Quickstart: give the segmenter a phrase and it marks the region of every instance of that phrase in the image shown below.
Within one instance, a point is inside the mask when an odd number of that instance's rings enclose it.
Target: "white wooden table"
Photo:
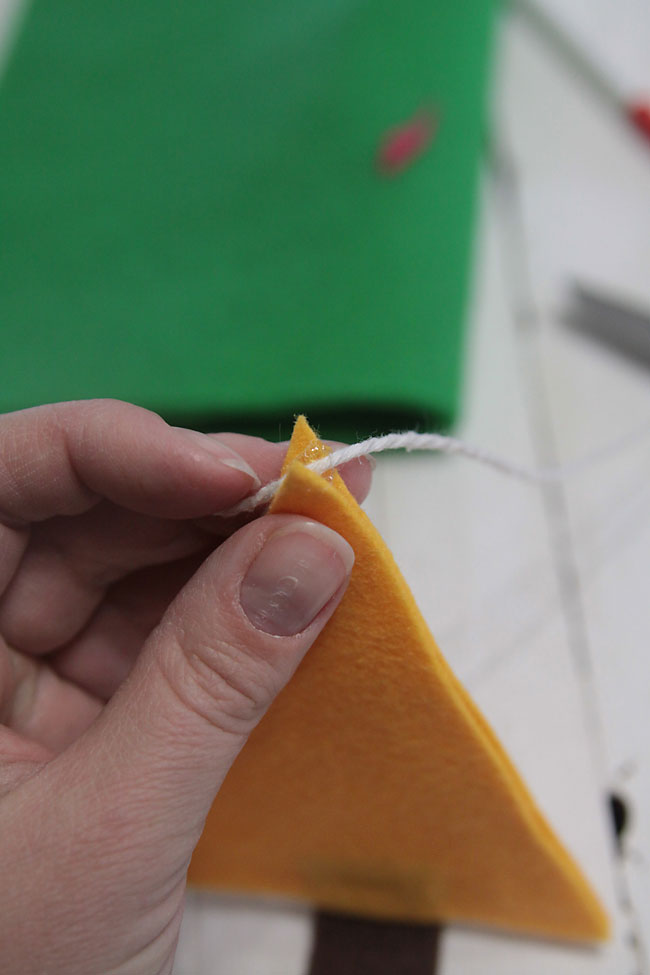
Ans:
[[[614,919],[613,942],[594,951],[451,927],[443,935],[439,973],[454,975],[650,975],[650,449],[650,440],[563,486],[542,488],[523,485],[460,458],[383,455],[366,508],[392,549],[445,655],[491,722],[550,821],[599,891]],[[458,435],[521,462],[540,465],[572,460],[650,419],[650,373],[562,325],[563,290],[572,278],[624,287],[650,305],[650,153],[598,104],[517,14],[510,14],[500,34],[491,145],[484,168],[464,412]],[[305,975],[312,937],[312,918],[308,909],[190,894],[177,957],[175,975]],[[606,801],[610,789],[621,794],[632,813],[621,855],[615,849]],[[0,0],[0,53],[5,32],[16,0]],[[638,0],[638,12],[650,27],[650,3]]]

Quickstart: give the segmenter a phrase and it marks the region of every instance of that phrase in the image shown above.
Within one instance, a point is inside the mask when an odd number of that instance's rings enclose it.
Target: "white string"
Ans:
[[[308,469],[320,474],[361,457],[390,450],[403,449],[407,451],[433,451],[464,456],[508,475],[530,483],[558,483],[583,472],[639,442],[650,437],[650,425],[645,423],[641,429],[629,433],[604,447],[578,460],[563,466],[536,468],[514,463],[490,451],[467,443],[452,437],[428,433],[422,434],[412,431],[371,438],[336,450],[324,457],[305,465]],[[270,500],[284,481],[283,477],[263,486],[257,493],[218,514],[227,517],[252,512]]]

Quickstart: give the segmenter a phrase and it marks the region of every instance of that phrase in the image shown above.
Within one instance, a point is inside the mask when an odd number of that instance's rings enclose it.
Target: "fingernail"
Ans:
[[[281,529],[269,537],[248,570],[241,587],[241,605],[250,620],[256,628],[275,635],[288,636],[297,634],[308,626],[344,583],[350,572],[354,561],[354,553],[350,545],[337,533],[317,522],[304,522],[298,527]]]
[[[252,478],[251,489],[258,489],[261,485],[261,480],[251,466],[235,450],[207,434],[183,428],[175,428],[181,433],[198,446],[212,454],[218,459],[221,464],[241,472]]]

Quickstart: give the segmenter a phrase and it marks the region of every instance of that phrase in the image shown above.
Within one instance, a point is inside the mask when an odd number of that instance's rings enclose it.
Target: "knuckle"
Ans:
[[[231,642],[221,640],[213,642],[193,643],[191,647],[180,647],[183,664],[176,691],[190,709],[201,716],[213,726],[227,733],[238,735],[248,735],[264,714],[278,690],[277,682],[271,669],[262,660],[254,658],[245,649]]]

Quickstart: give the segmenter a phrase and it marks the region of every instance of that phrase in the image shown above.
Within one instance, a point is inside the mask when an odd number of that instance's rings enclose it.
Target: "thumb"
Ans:
[[[138,828],[139,816],[150,833],[154,822],[157,841],[173,837],[177,855],[184,863],[190,856],[216,792],[251,731],[289,679],[331,615],[344,593],[355,556],[349,544],[331,529],[300,516],[274,515],[261,518],[241,529],[212,554],[177,597],[147,643],[131,675],[78,745],[78,755],[69,757],[92,781],[92,791],[104,809],[118,805],[131,830]]]
[[[167,970],[179,924],[186,869],[211,803],[247,737],[286,682],[335,609],[346,586],[354,556],[348,543],[327,527],[297,516],[271,515],[245,526],[212,554],[177,597],[146,644],[129,678],[82,737],[3,799],[2,825],[12,842],[0,848],[0,871],[12,896],[10,906],[0,917],[1,954],[20,961],[6,971],[82,973]],[[54,944],[59,962],[51,957]]]

